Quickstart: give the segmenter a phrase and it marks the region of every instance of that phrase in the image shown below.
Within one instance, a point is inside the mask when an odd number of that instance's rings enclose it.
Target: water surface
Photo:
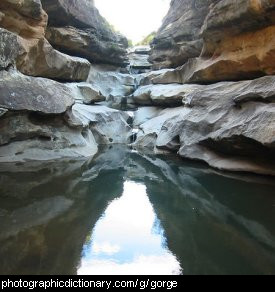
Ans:
[[[173,156],[158,156],[135,153],[125,147],[115,147],[103,150],[93,161],[63,161],[47,163],[4,164],[0,165],[0,274],[179,274],[275,274],[275,208],[274,179],[265,177],[244,174],[240,175],[218,172],[200,164],[185,161]]]

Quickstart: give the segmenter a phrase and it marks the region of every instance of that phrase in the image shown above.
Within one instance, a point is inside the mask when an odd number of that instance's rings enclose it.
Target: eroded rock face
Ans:
[[[10,66],[15,66],[16,60],[17,58],[20,54],[20,50],[22,50],[18,42],[17,37],[15,34],[8,31],[2,28],[0,28],[0,70],[8,68]]]
[[[72,85],[62,84],[52,80],[26,76],[14,70],[2,70],[0,74],[0,162],[35,160],[50,160],[69,157],[91,157],[97,152],[98,144],[128,143],[131,135],[131,129],[127,122],[129,118],[128,114],[123,112],[114,110],[103,106],[89,106],[82,104],[77,104],[71,109],[74,103],[75,96],[75,92]],[[91,94],[95,93],[89,84],[81,83],[76,85],[84,100]]]
[[[172,72],[168,72],[156,82],[165,83],[175,82],[178,83],[211,83],[221,81],[252,79],[266,75],[271,75],[275,74],[275,30],[274,22],[275,16],[275,5],[274,1],[262,0],[257,1],[247,0],[238,1],[230,0],[222,0],[212,5],[209,13],[202,27],[203,47],[200,57],[186,60],[186,64]],[[185,25],[183,25],[180,30],[184,29]]]
[[[119,66],[126,66],[128,62],[125,53],[125,48],[120,44],[113,41],[113,42],[98,38],[95,34],[93,29],[87,29],[83,30],[75,28],[70,26],[71,27],[49,27],[47,31],[46,36],[49,41],[53,46],[59,50],[67,53],[73,55],[80,56],[86,58],[93,63],[104,63],[111,64]]]
[[[106,105],[113,108],[120,109],[124,99],[126,99],[133,93],[136,88],[136,80],[135,76],[128,74],[124,74],[120,73],[117,69],[112,66],[93,65],[90,71],[89,76],[87,80],[93,87],[98,89],[105,98],[106,100]]]
[[[97,144],[91,131],[85,129],[80,126],[74,126],[66,122],[65,118],[61,116],[42,116],[34,112],[26,112],[22,111],[16,113],[10,112],[0,119],[1,134],[0,137],[0,161],[3,162],[20,161],[37,160],[51,160],[74,157],[85,158],[91,157],[97,153]]]
[[[182,105],[182,101],[186,95],[191,92],[200,88],[200,85],[189,85],[171,84],[163,85],[148,85],[139,87],[133,94],[133,99],[136,104],[143,105],[156,105],[160,106],[173,107]]]
[[[157,69],[182,66],[189,58],[199,57],[202,49],[203,43],[200,35],[200,31],[204,21],[209,11],[210,4],[215,1],[211,0],[196,0],[192,1],[188,0],[173,0],[170,5],[170,9],[164,20],[162,25],[152,43],[152,51],[150,61],[154,64],[154,68]]]
[[[46,114],[58,114],[65,113],[67,109],[74,104],[74,100],[70,92],[66,86],[57,82],[48,79],[29,77],[14,71],[6,72],[8,71],[0,71],[0,107],[4,108],[11,111],[31,111]]]
[[[177,151],[182,157],[201,160],[216,168],[237,171],[247,171],[264,174],[275,174],[274,164],[275,154],[275,109],[274,98],[275,92],[273,76],[256,79],[257,80],[236,82],[223,82],[199,88],[185,95],[183,102],[185,106],[161,112],[158,116],[141,125],[136,144],[138,147],[145,146],[172,151]]]
[[[48,16],[42,8],[41,1],[39,0],[1,0],[0,5],[0,26],[5,28],[10,31],[15,33],[20,36],[27,39],[40,39],[44,37],[45,31],[47,24]]]
[[[130,65],[129,65],[132,72],[137,71],[138,73],[142,73],[142,70],[151,70],[152,66],[152,65],[149,61],[149,57],[150,51],[151,51],[149,46],[138,46],[129,50],[128,56]]]
[[[67,53],[86,58],[93,63],[103,63],[112,64],[120,66],[126,66],[127,64],[126,48],[128,45],[127,39],[112,31],[108,24],[95,7],[93,1],[83,0],[64,1],[62,0],[42,0],[43,7],[49,15],[49,27],[46,36],[50,43],[57,49]]]
[[[87,106],[80,104],[75,104],[73,108],[73,114],[82,122],[83,126],[88,127],[93,133],[98,144],[128,144],[130,141],[131,132],[132,130],[127,121],[131,117],[125,112],[124,112],[109,108],[105,106]]]
[[[65,84],[69,87],[76,102],[86,104],[88,105],[107,100],[106,99],[106,97],[102,95],[102,94],[98,88],[89,83],[81,82],[83,83],[71,83]]]
[[[42,39],[37,42],[33,43],[22,41],[25,51],[22,55],[17,61],[17,68],[23,73],[27,75],[34,76],[38,76],[53,79],[64,81],[86,81],[88,77],[91,65],[89,61],[85,59],[77,57],[70,56],[60,52],[56,50],[49,44],[47,40]]]
[[[40,0],[33,0],[29,1],[25,0],[19,1],[4,0],[0,5],[0,10],[1,14],[0,21],[0,26],[4,27],[8,31],[0,29],[1,46],[0,50],[1,60],[1,67],[7,67],[7,65],[15,65],[20,72],[32,76],[37,76],[55,79],[74,81],[85,81],[89,75],[90,64],[87,60],[63,54],[53,48],[44,37],[47,21],[47,15],[42,9]]]

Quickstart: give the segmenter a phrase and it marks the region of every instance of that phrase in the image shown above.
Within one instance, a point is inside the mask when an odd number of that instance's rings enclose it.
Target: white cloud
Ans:
[[[84,247],[83,254],[78,271],[81,275],[89,274],[93,275],[108,274],[143,274],[152,275],[179,274],[181,270],[180,265],[177,259],[164,244],[165,239],[162,227],[155,223],[159,222],[147,194],[147,190],[145,184],[129,181],[125,181],[124,186],[123,193],[121,197],[112,201],[105,211],[104,216],[100,218],[94,228],[90,241]]]
[[[174,274],[177,275],[181,273],[181,268],[179,264],[175,258],[172,254],[167,253],[159,256],[139,256],[133,261],[129,263],[116,263],[115,261],[107,260],[98,260],[98,259],[87,261],[83,261],[81,266],[78,271],[78,275],[170,275]]]
[[[161,26],[162,20],[168,11],[170,2],[170,0],[95,0],[96,7],[97,7],[102,15],[118,30],[128,38],[135,42],[137,42],[141,40],[152,32],[157,30]]]
[[[96,242],[94,242],[92,248],[93,253],[98,254],[103,253],[108,255],[112,255],[117,253],[121,250],[120,249],[119,245],[112,245],[111,243],[107,242],[100,243]]]

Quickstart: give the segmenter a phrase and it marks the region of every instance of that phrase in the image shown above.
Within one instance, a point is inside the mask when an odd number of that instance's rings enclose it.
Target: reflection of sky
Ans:
[[[87,242],[83,249],[83,257],[77,274],[174,274],[180,274],[180,265],[175,256],[171,254],[165,245],[165,238],[163,238],[163,231],[159,221],[156,216],[147,195],[145,186],[134,182],[124,182],[124,191],[122,197],[113,201],[106,210],[104,215],[97,223],[93,231],[91,240]]]

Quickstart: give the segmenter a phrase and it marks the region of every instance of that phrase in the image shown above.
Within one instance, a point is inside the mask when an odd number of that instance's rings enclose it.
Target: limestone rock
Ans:
[[[44,161],[68,158],[84,158],[91,157],[97,153],[97,144],[90,130],[80,127],[73,127],[67,123],[65,119],[58,116],[49,116],[45,117],[42,115],[22,111],[15,113],[9,113],[0,118],[1,135],[0,136],[0,163],[14,161],[14,162],[34,160],[42,160]]]
[[[8,68],[10,66],[15,66],[16,61],[18,56],[20,55],[22,48],[18,42],[17,37],[18,36],[2,28],[0,28],[0,70]]]
[[[85,81],[88,77],[91,64],[85,59],[77,57],[73,57],[62,53],[56,50],[45,40],[41,39],[36,43],[32,43],[24,41],[22,42],[25,46],[25,51],[26,53],[22,55],[22,57],[18,59],[17,64],[17,68],[23,73],[27,75],[34,76],[39,76],[54,79],[58,79],[64,81]]]
[[[70,89],[74,98],[77,102],[83,103],[89,105],[89,104],[93,104],[97,102],[100,102],[105,101],[106,97],[102,95],[102,94],[98,88],[89,83],[85,83],[83,82],[81,83],[68,83],[67,85]]]
[[[85,0],[74,0],[70,1],[58,0],[42,0],[43,7],[49,15],[49,29],[47,35],[47,37],[51,44],[60,50],[71,53],[75,55],[84,57],[88,59],[92,62],[114,64],[124,66],[127,64],[126,52],[126,48],[128,45],[127,39],[112,31],[109,24],[106,21],[99,13],[94,5],[93,1]]]
[[[148,85],[139,87],[133,94],[133,99],[135,103],[142,105],[154,105],[171,107],[178,106],[182,105],[182,101],[188,93],[200,88],[200,85],[186,85],[174,84],[164,85],[158,84],[160,85]]]
[[[120,109],[124,99],[127,99],[134,91],[136,87],[136,81],[135,77],[129,74],[125,74],[118,72],[118,70],[111,66],[101,65],[93,65],[90,71],[87,81],[89,83],[95,88],[97,88],[106,99],[106,104],[110,107],[116,108]]]
[[[162,110],[163,109],[156,107],[152,107],[149,106],[145,107],[139,107],[134,113],[133,125],[136,127],[139,126],[149,120],[159,115]]]
[[[275,158],[275,128],[274,79],[273,75],[250,81],[230,82],[222,82],[211,85],[201,85],[198,89],[186,94],[183,102],[185,106],[177,109],[166,109],[167,114],[161,113],[156,117],[142,124],[136,143],[140,146],[148,146],[148,136],[150,140],[150,146],[178,152],[182,157],[201,160],[216,168],[237,171],[246,171],[263,174],[275,174],[274,164]]]
[[[156,144],[159,136],[163,129],[163,126],[166,121],[170,119],[174,120],[174,119],[178,117],[182,111],[186,110],[182,107],[176,107],[178,108],[166,109],[160,111],[158,115],[150,119],[145,119],[147,120],[143,123],[139,125],[139,131],[137,135],[137,138],[133,146],[137,148],[143,148],[156,149]],[[134,124],[140,123],[138,121],[138,120],[134,119]]]
[[[66,85],[47,79],[41,78],[29,77],[15,71],[0,71],[0,106],[1,110],[0,119],[0,126],[1,130],[0,139],[0,162],[4,162],[34,160],[51,160],[68,157],[89,157],[94,155],[97,151],[97,145],[91,131],[83,126],[80,121],[77,121],[76,117],[70,116],[70,111],[74,101],[72,93]]]
[[[67,109],[73,105],[74,101],[70,92],[66,86],[57,82],[48,79],[29,77],[14,71],[6,72],[8,71],[0,71],[0,107],[13,111],[31,111],[46,114],[59,114],[64,113]]]
[[[0,7],[1,16],[0,21],[0,25],[7,30],[1,28],[0,33],[0,38],[1,42],[0,49],[0,59],[1,61],[0,68],[5,68],[11,65],[15,65],[19,71],[27,75],[36,76],[71,81],[85,81],[89,75],[90,64],[87,60],[76,57],[72,57],[59,52],[52,47],[44,38],[47,19],[44,12],[41,7],[40,0],[34,0],[10,1],[4,0],[4,3],[1,2]]]
[[[130,142],[131,132],[131,128],[126,121],[129,119],[129,115],[125,112],[109,108],[105,106],[88,106],[80,104],[75,104],[73,107],[73,113],[82,123],[84,127],[88,127],[92,132],[98,144],[126,144]]]
[[[209,11],[210,4],[215,1],[207,0],[202,1],[200,0],[193,1],[187,0],[173,0],[170,5],[170,9],[163,21],[163,23],[152,43],[152,51],[150,60],[153,64],[154,69],[174,67],[174,68],[182,65],[190,58],[198,57],[201,52],[203,44],[200,34],[200,31],[204,21]]]
[[[257,1],[243,0],[237,2],[233,0],[222,0],[213,5],[206,19],[202,29],[203,42],[204,42],[203,50],[199,58],[189,59],[187,63],[173,72],[167,72],[156,82],[165,83],[175,82],[178,83],[211,83],[221,81],[254,79],[266,75],[271,75],[275,74],[275,11],[275,5],[274,1],[261,0]]]
[[[135,75],[137,82],[138,86],[148,85],[153,84],[153,79],[167,72],[172,71],[174,70],[172,69],[162,69],[160,70],[155,70],[139,74]]]
[[[132,71],[134,70],[143,69],[151,69],[152,65],[149,61],[150,46],[138,46],[129,50],[128,56],[130,65],[129,65]]]
[[[125,66],[128,64],[128,60],[126,56],[125,49],[122,45],[114,41],[102,39],[96,35],[93,29],[80,29],[69,26],[65,27],[49,27],[47,30],[46,36],[49,41],[53,46],[59,50],[69,54],[79,56],[87,59],[93,63],[103,63],[112,64],[120,66]]]
[[[22,0],[18,1],[14,0],[1,0],[0,5],[0,15],[1,13],[0,22],[0,26],[24,38],[31,39],[40,39],[44,37],[48,18],[46,13],[42,8],[40,0]]]

